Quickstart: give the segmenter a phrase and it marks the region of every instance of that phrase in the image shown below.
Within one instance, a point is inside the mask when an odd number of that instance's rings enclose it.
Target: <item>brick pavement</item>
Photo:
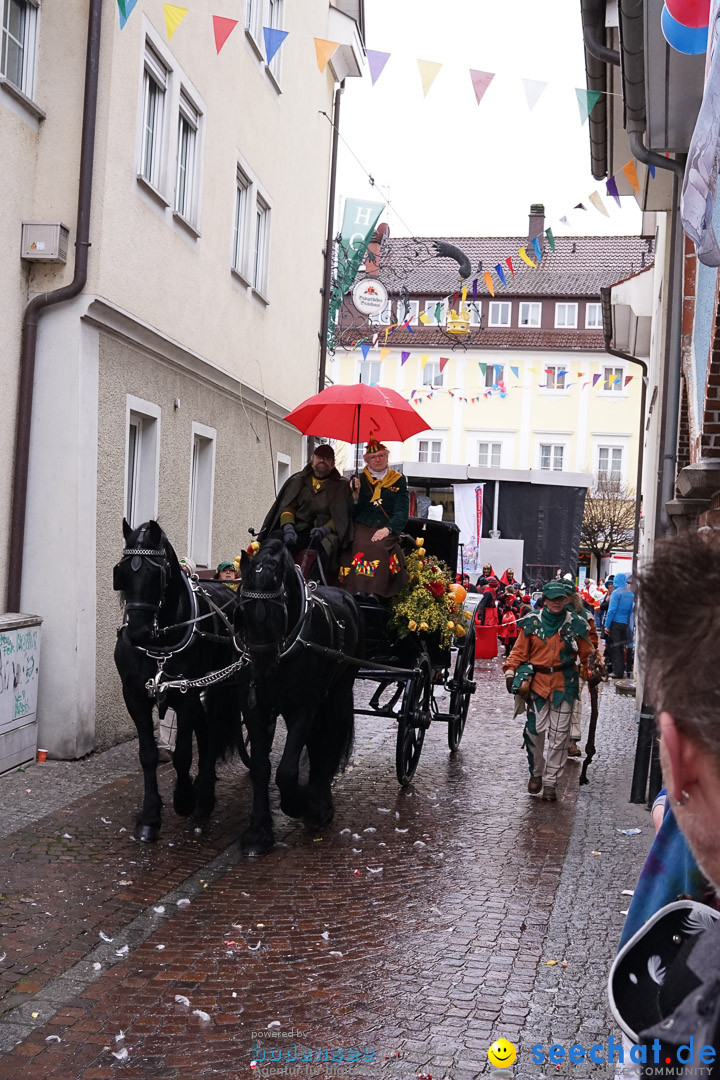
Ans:
[[[634,704],[603,688],[598,757],[591,768],[591,785],[577,793],[578,765],[569,765],[561,803],[547,805],[525,794],[526,767],[496,661],[478,664],[478,689],[461,750],[451,759],[440,724],[428,733],[414,786],[400,793],[394,778],[394,740],[389,722],[360,719],[353,765],[336,785],[337,819],[323,835],[313,835],[278,814],[278,847],[263,861],[243,861],[235,843],[249,806],[249,783],[241,764],[222,767],[217,812],[203,836],[167,809],[160,843],[140,845],[129,834],[142,783],[128,748],[116,748],[106,773],[98,761],[81,792],[72,785],[63,803],[58,771],[73,775],[73,766],[57,763],[0,779],[0,812],[28,788],[36,797],[17,828],[0,842],[5,892],[1,970],[0,1080],[55,1078],[249,1076],[253,1032],[264,1031],[266,1051],[293,1043],[270,1037],[275,1025],[304,1033],[297,1045],[320,1048],[365,1046],[376,1052],[376,1063],[344,1069],[317,1064],[308,1075],[413,1077],[419,1071],[464,1080],[490,1070],[486,1056],[488,1042],[502,1034],[521,1048],[515,1076],[538,1076],[527,1049],[536,1042],[606,1039],[612,1026],[605,1003],[604,979],[622,921],[622,888],[632,888],[650,837],[648,813],[627,803],[634,731]],[[171,767],[161,769],[166,806],[170,807]],[[644,833],[628,839],[616,830],[637,824]],[[53,811],[40,816],[46,791]]]

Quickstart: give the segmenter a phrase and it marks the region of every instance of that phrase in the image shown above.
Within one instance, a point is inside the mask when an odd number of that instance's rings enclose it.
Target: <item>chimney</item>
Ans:
[[[532,204],[530,207],[528,237],[530,241],[535,237],[540,236],[544,233],[545,227],[544,223],[545,219],[545,208],[543,204]]]

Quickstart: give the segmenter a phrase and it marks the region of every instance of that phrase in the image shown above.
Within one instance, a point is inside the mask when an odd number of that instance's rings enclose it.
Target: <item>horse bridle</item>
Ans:
[[[161,558],[161,563],[152,562],[153,566],[160,571],[160,599],[158,603],[153,603],[146,601],[125,601],[125,611],[138,610],[144,610],[151,611],[155,616],[155,622],[164,601],[164,594],[169,582],[169,565],[166,552],[162,549],[136,548],[125,548],[122,552],[120,562],[115,570],[127,559],[131,560],[130,567],[133,572],[139,571],[141,565],[140,558],[144,556]],[[117,591],[123,591],[117,589],[118,582],[117,573],[114,573],[114,585]]]

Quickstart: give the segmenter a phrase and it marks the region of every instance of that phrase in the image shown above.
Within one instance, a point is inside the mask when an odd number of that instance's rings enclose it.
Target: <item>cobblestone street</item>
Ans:
[[[432,725],[412,787],[397,789],[393,723],[358,717],[353,764],[335,785],[336,821],[322,834],[311,833],[276,812],[277,849],[259,862],[241,859],[236,841],[249,812],[250,782],[240,762],[221,767],[216,814],[204,835],[172,813],[172,766],[161,767],[165,814],[160,842],[143,846],[131,836],[142,788],[134,741],[80,763],[52,762],[0,777],[3,938],[0,947],[0,1080],[246,1077],[258,1038],[266,1051],[258,1075],[287,1067],[280,1051],[357,1048],[374,1062],[299,1066],[297,1075],[412,1078],[421,1073],[461,1080],[496,1071],[487,1063],[487,1045],[501,1035],[518,1045],[518,1061],[508,1073],[522,1078],[556,1075],[555,1066],[532,1064],[532,1044],[603,1042],[620,1035],[607,1010],[605,983],[629,898],[653,832],[648,813],[628,802],[636,729],[635,700],[617,697],[612,684],[602,686],[598,746],[588,788],[578,789],[579,764],[569,763],[556,806],[526,794],[527,770],[520,732],[496,660],[476,665],[477,688],[460,751],[450,757],[443,725]]]

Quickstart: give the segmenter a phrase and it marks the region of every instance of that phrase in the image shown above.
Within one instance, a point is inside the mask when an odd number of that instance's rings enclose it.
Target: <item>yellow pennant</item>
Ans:
[[[631,159],[622,169],[623,173],[633,189],[638,194],[640,190],[639,183],[635,166],[633,161]]]
[[[422,312],[419,316],[420,323],[427,324],[432,323],[429,317],[426,312]]]
[[[321,73],[324,73],[326,67],[328,62],[338,47],[340,43],[315,37],[314,39],[318,66]]]
[[[178,27],[188,13],[188,9],[174,5],[164,4],[164,15],[168,40],[171,40]]]
[[[525,247],[521,247],[518,249],[518,253],[522,261],[532,268],[536,268],[536,264],[528,255]]]
[[[416,60],[420,74],[424,96],[426,97],[439,71],[443,65],[440,63],[423,60]]]
[[[390,348],[382,348],[380,351],[380,362],[382,363],[386,358],[390,354],[391,350]]]
[[[466,284],[462,290],[461,303],[461,307],[464,307],[466,303],[468,288]]]
[[[429,355],[427,354],[421,354],[421,369],[424,370],[429,360]]]

